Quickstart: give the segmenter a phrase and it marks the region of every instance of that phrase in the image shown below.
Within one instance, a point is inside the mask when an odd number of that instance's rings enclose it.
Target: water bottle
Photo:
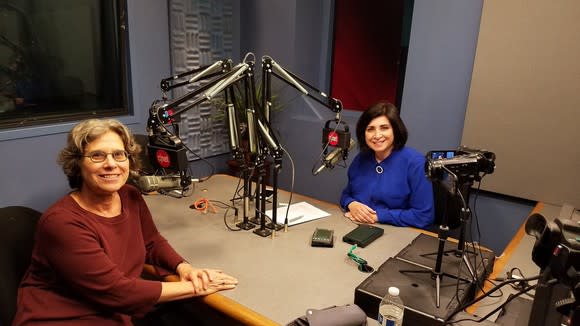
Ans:
[[[388,292],[384,297],[381,302],[379,306],[378,323],[384,326],[401,326],[403,323],[404,305],[399,295],[400,290],[396,287],[389,287]]]

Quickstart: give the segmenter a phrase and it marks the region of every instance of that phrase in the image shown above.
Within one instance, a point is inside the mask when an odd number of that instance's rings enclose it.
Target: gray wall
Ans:
[[[409,145],[423,152],[435,149],[454,149],[460,144],[482,9],[482,1],[441,0],[437,1],[415,0],[412,22],[405,85],[402,101],[402,115],[410,131]],[[329,91],[330,39],[332,7],[329,3],[305,0],[287,1],[280,0],[268,1],[244,1],[245,9],[242,15],[242,53],[250,50],[258,56],[268,54],[285,67],[321,90]],[[284,109],[274,120],[284,146],[292,156],[295,166],[294,191],[331,202],[337,202],[346,183],[346,169],[336,168],[313,177],[310,171],[319,158],[321,132],[324,122],[334,117],[328,110],[292,89],[281,89]],[[472,218],[478,218],[481,234],[481,242],[500,254],[533,207],[531,202],[480,193]],[[290,161],[285,157],[280,186],[290,190],[292,170]],[[353,131],[359,112],[347,111],[342,115]],[[357,152],[352,151],[349,161]]]
[[[70,190],[61,169],[56,163],[56,155],[66,142],[66,134],[74,123],[66,123],[42,127],[34,127],[0,131],[0,152],[3,158],[0,162],[0,170],[6,172],[0,185],[0,206],[17,205],[29,206],[38,210],[43,210]],[[119,119],[124,122],[136,133],[144,133],[149,105],[156,99],[160,98],[159,80],[170,75],[169,40],[167,6],[166,1],[148,0],[127,0],[128,7],[131,83],[132,109],[135,115]],[[194,162],[193,167],[195,177],[209,174],[210,167],[202,162]],[[215,164],[218,172],[224,172],[226,156],[208,159]]]
[[[481,11],[482,1],[442,0],[436,2],[428,0],[415,0],[408,64],[402,106],[403,117],[411,133],[409,144],[421,151],[456,147],[460,142]],[[332,1],[244,0],[241,7],[240,36],[241,57],[248,51],[254,52],[259,63],[261,56],[266,54],[316,87],[324,91],[329,89],[330,46]],[[0,151],[3,157],[0,166],[6,175],[0,186],[0,206],[13,205],[24,205],[42,210],[68,191],[66,181],[55,162],[56,154],[64,143],[69,124],[41,128],[23,129],[0,133]],[[295,161],[295,191],[320,199],[336,202],[346,182],[346,169],[336,168],[313,177],[310,172],[320,153],[321,130],[326,120],[333,118],[331,112],[280,83],[279,88],[284,110],[273,119],[282,143]],[[151,102],[159,97],[158,80],[169,75],[169,61],[166,2],[153,0],[128,0],[131,60],[132,92],[135,116],[123,119],[137,133],[145,132],[146,112]],[[482,243],[501,253],[531,208],[529,203],[492,196],[480,195],[477,211],[482,231]],[[290,161],[285,157],[280,186],[290,190],[292,171]],[[345,112],[343,116],[353,130],[358,116],[357,112]],[[208,170],[205,166],[197,164],[193,172],[202,175]],[[230,156],[226,155],[212,160],[220,165]]]
[[[452,149],[460,145],[469,92],[480,23],[483,1],[445,0],[441,1],[415,0],[410,40],[409,53],[402,104],[402,116],[410,132],[409,145],[423,152],[438,149]],[[500,255],[534,206],[532,202],[485,193],[480,193],[477,197],[471,196],[472,219],[473,223],[472,232],[481,234],[480,242],[492,249]]]
[[[25,128],[2,132],[3,139],[0,143],[0,151],[5,159],[0,162],[0,169],[7,172],[0,186],[0,205],[25,205],[42,211],[69,190],[65,177],[56,162],[56,155],[66,142],[66,132],[74,125],[67,123],[40,128]],[[136,132],[144,133],[147,107],[160,92],[157,85],[159,80],[168,73],[169,61],[167,46],[167,33],[162,32],[167,27],[166,3],[152,0],[142,1],[128,1],[128,14],[130,38],[132,92],[134,116],[121,119]],[[161,29],[150,22],[159,22]]]

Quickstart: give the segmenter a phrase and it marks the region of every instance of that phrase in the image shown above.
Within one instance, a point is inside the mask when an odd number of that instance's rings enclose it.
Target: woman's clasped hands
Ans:
[[[214,269],[200,269],[194,268],[188,263],[184,262],[179,264],[176,270],[182,282],[191,282],[193,286],[193,291],[196,296],[200,296],[214,293],[218,291],[231,289],[235,288],[239,281],[234,277],[224,273],[220,270]]]
[[[348,206],[349,211],[344,215],[352,220],[352,221],[360,223],[368,223],[370,224],[378,222],[378,217],[376,211],[364,204],[356,201],[352,201]]]

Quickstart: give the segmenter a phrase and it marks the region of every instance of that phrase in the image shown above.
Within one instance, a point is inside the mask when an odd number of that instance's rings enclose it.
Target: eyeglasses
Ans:
[[[357,245],[353,245],[349,251],[348,250],[347,256],[352,260],[358,264],[358,270],[365,273],[370,273],[374,271],[373,267],[369,266],[366,260],[353,253],[353,252],[357,247]]]
[[[107,159],[108,155],[111,155],[114,160],[118,162],[123,162],[127,160],[130,154],[127,151],[123,150],[117,150],[109,153],[107,153],[103,151],[94,151],[87,154],[81,157],[88,157],[91,161],[95,163],[99,163],[103,162]]]

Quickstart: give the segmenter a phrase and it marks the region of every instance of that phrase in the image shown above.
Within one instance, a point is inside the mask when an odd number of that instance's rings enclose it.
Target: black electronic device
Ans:
[[[349,128],[346,122],[338,120],[328,120],[325,125],[323,129],[322,140],[322,145],[324,149],[329,145],[334,147],[338,147],[346,150],[350,150],[350,140],[351,138]],[[329,124],[333,122],[337,125],[333,127]],[[342,124],[342,128],[338,128]]]
[[[343,236],[343,241],[351,244],[355,244],[359,247],[365,247],[372,242],[384,234],[384,229],[372,225],[360,224],[353,230]]]
[[[546,219],[543,215],[536,213],[528,217],[525,226],[526,233],[536,238],[531,257],[535,264],[541,268],[541,272],[534,298],[530,318],[529,326],[544,325],[559,325],[563,317],[570,320],[569,325],[580,325],[580,224],[575,220],[556,218],[554,220]]]
[[[481,174],[490,174],[494,172],[495,166],[495,154],[491,152],[462,146],[455,150],[440,150],[430,151],[426,154],[425,173],[428,178],[432,180],[439,180],[443,179],[447,172],[454,173],[457,177],[470,175],[472,179],[479,181],[481,178]]]
[[[466,224],[472,214],[468,204],[471,187],[475,181],[480,182],[485,175],[493,173],[495,168],[495,153],[461,146],[456,150],[439,150],[431,151],[426,154],[425,175],[433,182],[433,187],[435,210],[435,222],[439,224],[438,237],[438,248],[436,257],[435,268],[431,268],[419,270],[406,270],[405,273],[430,273],[432,278],[435,282],[436,306],[440,307],[441,282],[445,273],[442,269],[442,258],[452,252],[457,257],[461,257],[468,271],[472,283],[477,283],[477,276],[466,255],[471,251],[465,249],[465,236]],[[460,227],[457,250],[445,251],[445,240],[447,239],[450,228]]]
[[[333,247],[334,234],[333,230],[317,228],[314,232],[312,236],[311,242],[311,246],[316,247]]]

